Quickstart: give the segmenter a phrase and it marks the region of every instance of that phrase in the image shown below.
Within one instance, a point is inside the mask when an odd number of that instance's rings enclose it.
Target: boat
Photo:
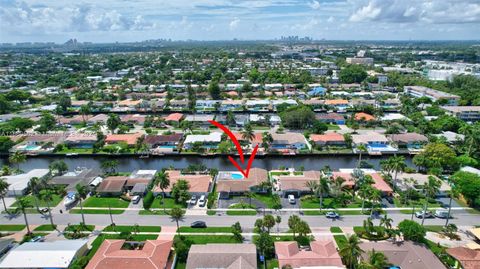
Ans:
[[[66,197],[64,201],[64,206],[66,206],[66,207],[70,206],[75,203],[77,199],[76,192],[68,192]]]

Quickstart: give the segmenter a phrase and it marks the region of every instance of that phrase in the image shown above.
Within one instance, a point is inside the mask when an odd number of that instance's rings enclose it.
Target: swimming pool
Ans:
[[[244,178],[244,176],[242,174],[238,173],[231,173],[231,178],[234,180],[240,180]]]

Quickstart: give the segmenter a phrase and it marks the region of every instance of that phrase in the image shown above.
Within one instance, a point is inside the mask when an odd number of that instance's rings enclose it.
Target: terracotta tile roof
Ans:
[[[374,183],[372,186],[378,190],[379,190],[386,193],[392,193],[393,191],[391,187],[385,182],[382,176],[378,173],[373,173],[369,175],[371,175],[374,181]]]
[[[126,142],[129,145],[135,145],[136,142],[138,138],[139,138],[143,135],[140,133],[136,133],[132,134],[111,134],[107,135],[106,140],[105,138],[105,143],[109,144],[110,143]]]
[[[121,249],[126,240],[105,240],[90,261],[86,267],[86,269],[109,269],[113,268],[118,269],[162,269],[166,268],[173,242],[172,240],[146,240],[143,247],[141,250],[125,250]]]
[[[318,114],[314,117],[319,120],[345,120],[344,116],[341,115],[337,113],[329,113],[325,114]]]
[[[332,238],[328,239],[323,237],[323,239],[310,242],[311,250],[300,250],[296,241],[282,242],[275,242],[275,249],[279,262],[279,267],[281,268],[286,265],[290,265],[294,268],[307,267],[319,267],[328,266],[344,268],[340,257],[336,249],[336,245]]]
[[[265,169],[257,168],[252,168],[249,173],[249,178],[240,180],[225,179],[217,178],[217,191],[222,192],[242,192],[249,191],[251,187],[260,185],[263,182],[268,181],[268,173]]]
[[[348,105],[348,100],[340,99],[334,99],[332,100],[325,100],[325,104],[328,105]]]
[[[475,250],[463,247],[458,247],[454,248],[450,248],[445,251],[452,256],[460,262],[464,269],[476,269],[480,268],[480,250]]]
[[[170,181],[170,186],[164,192],[170,192],[173,186],[173,184],[177,183],[180,179],[185,180],[189,183],[190,187],[189,192],[209,192],[210,188],[210,185],[212,181],[212,177],[208,174],[182,174],[180,170],[169,170],[165,172],[168,174]],[[156,185],[154,192],[161,192],[161,189]]]
[[[425,136],[421,134],[415,133],[405,133],[401,134],[395,134],[389,135],[389,138],[393,141],[398,143],[398,142],[402,143],[419,142],[428,142],[428,138]]]
[[[277,176],[279,184],[281,190],[294,190],[307,191],[310,189],[305,185],[309,181],[318,181],[320,178],[320,172],[318,171],[305,171],[304,170],[303,175],[283,175]]]
[[[338,133],[326,133],[322,135],[314,134],[313,133],[310,137],[311,140],[315,142],[344,142],[345,140],[343,135]]]
[[[351,173],[339,172],[338,171],[332,173],[332,179],[335,179],[339,177],[343,178],[346,181],[341,185],[351,187],[355,186],[355,181],[354,181],[352,176]]]
[[[360,112],[355,114],[354,119],[358,121],[374,121],[375,119],[375,117],[369,114],[362,112]]]
[[[145,139],[145,143],[153,145],[155,144],[166,143],[168,142],[173,143],[179,143],[183,136],[183,134],[179,133],[173,133],[175,134],[165,135],[147,135]]]
[[[173,114],[169,114],[166,118],[165,116],[165,121],[174,121],[178,122],[182,120],[184,116],[182,113],[171,113]]]

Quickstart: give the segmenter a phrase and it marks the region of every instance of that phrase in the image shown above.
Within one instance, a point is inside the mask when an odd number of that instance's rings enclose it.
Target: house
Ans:
[[[381,174],[374,170],[370,169],[360,169],[363,173],[364,175],[368,175],[372,178],[373,182],[372,187],[378,190],[382,193],[382,196],[389,196],[393,195],[393,190],[383,178]],[[335,176],[340,176],[346,180],[345,184],[348,186],[352,186],[352,188],[355,184],[355,181],[353,179],[353,175],[356,169],[352,169],[348,168],[349,169],[339,169],[339,173],[336,174],[334,173]]]
[[[131,134],[108,134],[105,139],[105,144],[110,145],[110,144],[125,143],[130,146],[134,146],[139,138],[142,137],[142,133],[135,133]]]
[[[220,106],[219,111],[224,112],[232,110],[243,110],[243,105],[244,101],[242,100],[222,100]]]
[[[385,113],[384,115],[380,117],[380,121],[388,121],[386,122],[395,121],[410,121],[410,119],[403,115],[399,113]]]
[[[354,120],[357,121],[368,122],[375,121],[375,117],[369,114],[363,112],[359,112],[354,115]]]
[[[445,139],[447,143],[452,144],[458,143],[464,141],[465,137],[463,134],[459,134],[454,132],[448,131],[443,131],[443,132],[439,134],[437,134],[433,135],[439,138],[444,139]]]
[[[157,170],[137,170],[133,172],[132,172],[130,176],[128,176],[127,180],[124,186],[124,187],[127,191],[131,191],[136,185],[138,190],[139,189],[141,184],[142,185],[148,186],[150,182],[152,182],[156,174]]]
[[[325,94],[327,90],[327,89],[320,86],[316,86],[318,87],[315,87],[309,91],[308,90],[308,95],[311,96],[318,96],[325,95]]]
[[[344,125],[345,123],[345,118],[344,116],[337,113],[329,113],[325,114],[316,114],[316,116],[315,116],[317,120],[327,123],[332,124]]]
[[[14,146],[11,150],[13,152],[17,151],[27,153],[42,153],[53,152],[56,146],[63,143],[67,137],[67,133],[56,133],[54,134],[30,134],[17,136],[17,138],[23,138],[22,142]],[[18,139],[12,138],[13,141]]]
[[[422,86],[404,86],[404,93],[411,96],[416,98],[425,97],[433,101],[446,100],[447,104],[453,106],[459,105],[458,104],[459,99],[460,101],[460,96],[447,93]]]
[[[108,119],[108,115],[104,114],[98,114],[92,117],[87,120],[87,123],[91,125],[98,124],[106,124],[106,123]]]
[[[381,241],[375,242],[372,241],[368,242],[362,242],[359,247],[364,251],[360,256],[367,261],[369,252],[373,250],[383,253],[387,257],[388,262],[403,269],[423,269],[427,268],[446,269],[442,262],[437,257],[437,256],[424,245],[410,241],[406,241],[401,244],[397,244],[386,241]]]
[[[415,133],[405,133],[401,134],[393,134],[388,136],[388,139],[397,145],[399,149],[417,150],[422,149],[424,145],[428,143],[428,138],[425,136],[421,134]]]
[[[272,135],[273,141],[271,144],[271,148],[276,150],[291,149],[299,150],[303,149],[307,149],[310,147],[309,146],[303,134],[295,133],[289,133],[281,134],[273,133]]]
[[[201,114],[203,115],[197,114],[193,114],[191,115],[187,115],[185,119],[185,121],[187,121],[191,122],[196,126],[203,127],[207,127],[212,126],[210,122],[208,122],[214,120],[215,115],[211,114]]]
[[[198,245],[196,244],[191,246],[188,255],[186,269],[212,268],[251,269],[257,269],[257,255],[256,246],[253,244],[212,244]]]
[[[473,122],[480,121],[480,106],[442,106],[442,109],[446,110],[448,115],[449,114],[459,119],[469,122]]]
[[[134,125],[143,125],[146,119],[146,117],[145,115],[137,114],[124,114],[126,115],[121,115],[120,118],[123,123],[133,126]]]
[[[170,186],[164,190],[166,195],[170,197],[170,194],[174,184],[175,184],[180,180],[184,180],[188,182],[190,187],[189,192],[190,194],[199,196],[203,195],[207,196],[211,189],[213,185],[213,179],[211,175],[207,174],[199,174],[201,173],[193,174],[185,174],[179,170],[167,170],[166,172],[170,180]],[[155,195],[161,194],[162,192],[159,186],[155,186],[153,191]]]
[[[85,254],[88,251],[87,240],[57,240],[59,241],[45,242],[26,242],[10,250],[8,253],[0,263],[0,268],[10,268],[8,269],[17,268],[29,269],[40,268],[69,268],[73,260],[79,258]]]
[[[415,189],[420,192],[423,192],[423,188],[424,184],[428,182],[429,177],[431,176],[440,181],[441,183],[436,197],[443,197],[448,196],[448,194],[451,190],[451,186],[443,180],[442,180],[437,177],[433,175],[429,175],[417,173],[397,173],[397,184],[400,190],[404,191],[410,188]]]
[[[100,170],[87,168],[83,168],[81,169],[75,169],[74,171],[68,172],[60,176],[56,176],[51,179],[48,183],[54,185],[67,185],[66,190],[69,191],[76,191],[76,185],[79,184],[83,186],[90,186],[94,181],[98,181],[99,176],[103,173]],[[100,181],[104,179],[100,179]]]
[[[325,100],[325,105],[329,107],[331,107],[339,111],[345,111],[349,106],[349,101],[344,99],[334,99],[330,100]]]
[[[289,106],[293,106],[297,105],[297,102],[293,99],[275,99],[277,100],[272,100],[272,105],[273,111],[277,111],[277,107],[280,105],[285,104]]]
[[[461,265],[464,269],[476,269],[480,268],[480,249],[472,249],[464,247],[457,247],[453,248],[450,248],[446,250],[446,252],[457,260]],[[456,269],[457,267],[458,263],[455,267]]]
[[[292,171],[271,171],[270,174],[273,180],[274,184],[274,190],[280,193],[281,196],[286,197],[291,194],[298,198],[302,194],[310,192],[310,190],[307,186],[307,182],[312,181],[318,182],[320,178],[321,173],[318,171],[312,171],[300,171],[296,172]]]
[[[25,195],[29,188],[29,183],[32,178],[44,179],[50,176],[50,169],[33,169],[28,172],[14,175],[2,176],[6,181],[9,185],[8,189],[7,196],[12,197],[19,195]]]
[[[163,151],[171,152],[176,151],[183,137],[183,134],[179,133],[172,133],[174,134],[162,135],[148,135],[146,136],[144,141],[153,153],[158,152],[165,152]]]
[[[261,100],[247,100],[245,103],[246,109],[249,111],[268,112],[270,109],[270,101],[268,100],[263,99]]]
[[[220,100],[196,100],[196,102],[195,107],[196,111],[212,111],[216,110],[217,105],[220,103]]]
[[[217,148],[219,143],[221,142],[222,133],[218,132],[214,132],[207,135],[187,135],[183,144],[183,148],[188,150],[193,148],[191,147],[193,147],[195,143],[200,143],[201,147],[206,149],[213,148]]]
[[[310,140],[314,142],[316,145],[321,146],[337,146],[342,147],[346,146],[345,140],[343,135],[338,133],[326,133],[322,135],[316,134],[314,134],[310,135]]]
[[[185,99],[181,100],[177,100],[173,99],[175,100],[170,100],[170,104],[169,108],[176,111],[187,110],[188,108],[189,101]]]
[[[124,192],[124,187],[126,183],[128,178],[125,176],[109,176],[104,179],[98,186],[95,191],[95,192],[101,196],[119,196],[123,194]]]
[[[354,147],[358,147],[360,145],[364,145],[367,147],[367,151],[371,154],[386,152],[394,152],[398,150],[390,146],[388,140],[385,135],[375,132],[370,132],[365,134],[358,134],[352,135],[352,143]]]
[[[249,115],[240,114],[236,114],[235,116],[234,114],[235,123],[237,127],[242,127],[249,123]]]
[[[311,268],[322,268],[337,269],[346,268],[343,264],[340,256],[337,250],[337,247],[335,242],[331,236],[322,238],[318,238],[314,241],[310,241],[310,249],[300,249],[296,241],[290,241],[276,242],[274,243],[276,256],[279,263],[279,268],[285,268],[285,266],[290,265],[292,269]]]
[[[93,148],[93,146],[97,141],[97,137],[95,134],[77,133],[72,133],[65,139],[64,143],[70,148],[79,148],[86,149]]]
[[[247,192],[264,192],[264,190],[258,187],[264,182],[268,182],[268,173],[265,169],[259,168],[251,168],[247,179],[242,174],[237,172],[223,171],[219,172],[216,178],[216,191],[220,193],[220,199],[228,199],[232,195],[241,195]]]
[[[302,102],[304,103],[302,104],[310,106],[315,111],[323,111],[324,109],[324,105],[325,101],[320,99],[309,99]]]
[[[165,239],[159,239],[155,240],[147,240],[144,242],[127,242],[124,240],[105,240],[101,245],[85,268],[88,269],[108,269],[112,268],[123,269],[168,269],[167,265],[171,266],[174,260],[173,252],[171,252],[173,241]]]

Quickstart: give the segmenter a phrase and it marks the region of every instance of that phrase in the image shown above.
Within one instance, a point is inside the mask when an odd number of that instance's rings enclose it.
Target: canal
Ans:
[[[169,156],[160,156],[147,158],[114,156],[116,157],[102,157],[98,156],[94,157],[78,156],[73,157],[53,156],[29,157],[26,162],[20,164],[20,169],[27,171],[37,168],[48,168],[49,163],[58,160],[64,160],[71,171],[77,167],[100,168],[101,161],[114,158],[120,162],[117,171],[122,172],[129,172],[139,169],[159,169],[171,167],[180,168],[184,168],[191,164],[202,164],[209,168],[215,168],[219,170],[235,170],[234,166],[229,162],[226,156]],[[277,169],[281,167],[293,167],[297,169],[303,166],[304,170],[319,170],[325,166],[329,166],[332,170],[337,170],[341,168],[352,168],[356,166],[358,160],[358,156],[350,155],[324,155],[300,156],[279,156],[257,157],[253,162],[252,167],[256,167],[263,168],[268,170]],[[374,169],[380,169],[380,162],[389,156],[363,156],[363,160],[372,165]],[[405,156],[407,166],[413,167],[411,156]],[[4,165],[8,164],[7,158],[0,158],[0,165]]]

